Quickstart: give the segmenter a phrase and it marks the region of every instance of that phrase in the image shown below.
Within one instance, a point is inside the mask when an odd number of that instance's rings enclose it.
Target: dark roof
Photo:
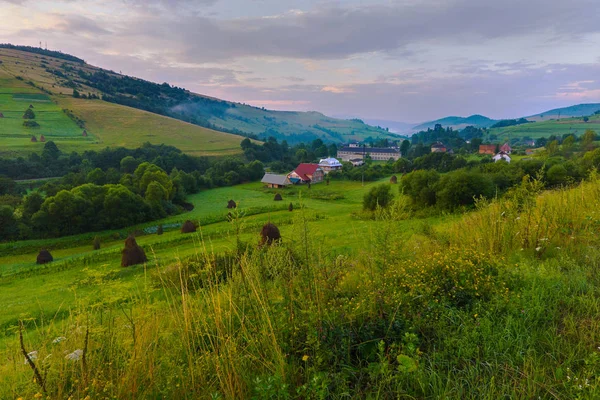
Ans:
[[[433,148],[446,148],[446,146],[444,144],[440,143],[435,143],[430,146]]]
[[[363,150],[365,154],[374,153],[382,153],[395,154],[399,153],[399,150],[394,148],[388,148],[366,147],[364,148],[360,147],[353,147],[345,146],[337,150],[343,152],[348,152],[360,154],[363,154]]]
[[[268,184],[285,185],[290,185],[291,183],[287,177],[286,175],[282,175],[270,174],[266,173],[260,182]]]

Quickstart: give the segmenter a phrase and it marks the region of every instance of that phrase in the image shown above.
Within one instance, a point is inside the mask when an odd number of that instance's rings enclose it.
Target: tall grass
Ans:
[[[301,209],[293,214],[293,234],[280,245],[260,247],[238,240],[227,254],[215,254],[201,236],[196,234],[197,255],[183,259],[150,262],[136,272],[144,276],[134,288],[125,290],[116,277],[93,276],[79,285],[95,285],[101,301],[80,301],[59,318],[24,321],[24,344],[27,351],[37,350],[36,365],[45,381],[46,395],[24,361],[16,327],[0,368],[0,398],[31,398],[37,393],[51,399],[159,399],[212,399],[447,398],[465,399],[600,398],[600,313],[597,236],[600,184],[594,176],[577,187],[541,193],[535,180],[527,180],[505,200],[480,203],[477,210],[441,227],[424,226],[414,232],[400,232],[396,221],[407,216],[401,207],[377,214],[377,229],[365,233],[355,255],[333,254],[315,242],[308,222],[315,216]],[[235,214],[230,230],[235,234],[256,228]],[[81,349],[79,360],[68,356]]]

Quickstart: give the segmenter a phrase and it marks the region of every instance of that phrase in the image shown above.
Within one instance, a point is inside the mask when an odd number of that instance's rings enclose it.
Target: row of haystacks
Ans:
[[[124,267],[141,264],[148,261],[146,254],[142,247],[138,245],[134,235],[130,235],[125,239],[124,248],[122,251],[121,266]],[[261,237],[260,242],[260,246],[275,244],[281,240],[281,235],[277,226],[270,222],[263,226],[260,233]],[[37,264],[46,264],[54,261],[53,256],[46,248],[42,248],[37,255]],[[197,225],[188,219],[182,226],[181,233],[191,233],[197,231]],[[97,235],[93,241],[93,250],[99,250],[101,245],[99,237]],[[159,227],[161,233],[157,230],[157,234],[162,234],[162,224]]]

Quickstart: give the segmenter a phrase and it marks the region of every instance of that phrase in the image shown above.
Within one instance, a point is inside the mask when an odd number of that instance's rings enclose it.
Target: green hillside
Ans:
[[[595,112],[600,111],[600,103],[587,103],[585,104],[580,104],[567,107],[558,108],[546,111],[541,113],[526,117],[529,121],[544,121],[552,119],[559,119],[569,117],[581,117],[593,115]]]
[[[20,75],[55,94],[70,95],[75,92],[83,99],[98,97],[110,102],[167,116],[207,128],[240,135],[261,138],[275,137],[280,140],[286,139],[290,143],[305,142],[320,138],[326,141],[341,142],[383,137],[397,138],[397,136],[383,129],[371,126],[358,119],[350,120],[331,118],[317,112],[273,111],[221,100],[197,94],[165,83],[159,84],[101,69],[59,53],[48,53],[38,54],[30,52],[41,49],[26,49],[4,48],[0,47],[0,58],[3,62],[2,67],[13,75]]]
[[[442,125],[445,128],[449,127],[460,130],[468,126],[473,126],[485,128],[491,126],[497,121],[481,115],[472,115],[468,117],[451,116],[432,121],[426,122],[413,127],[413,131],[419,131],[426,130],[429,128],[433,129],[438,124]]]
[[[600,133],[600,115],[596,118],[590,117],[587,123],[583,118],[566,118],[559,120],[554,120],[542,121],[531,123],[501,128],[494,128],[489,130],[489,135],[495,135],[499,138],[504,139],[510,139],[528,137],[533,139],[543,137],[547,138],[552,135],[561,136],[568,134],[582,135],[588,128]]]
[[[3,116],[0,120],[0,155],[9,156],[26,155],[34,151],[41,151],[43,144],[38,140],[42,134],[47,141],[52,139],[64,152],[92,150],[99,150],[108,146],[122,146],[135,149],[145,142],[173,145],[190,154],[208,156],[239,153],[242,137],[202,127],[172,118],[133,108],[100,100],[76,99],[69,94],[73,90],[60,85],[61,81],[55,79],[40,67],[42,61],[53,67],[64,61],[49,58],[29,53],[6,49],[0,49],[0,112]],[[35,121],[40,127],[30,128],[23,126],[23,114],[30,104],[35,115]],[[34,134],[39,142],[30,142]],[[85,129],[87,136],[82,135]]]

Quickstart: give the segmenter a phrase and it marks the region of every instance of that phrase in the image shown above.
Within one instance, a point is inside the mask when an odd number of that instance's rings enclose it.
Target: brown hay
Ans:
[[[34,136],[32,136],[30,140],[32,142],[37,142],[37,138]]]
[[[293,205],[291,202],[288,207],[288,211],[292,212],[293,210]]]
[[[237,204],[233,200],[229,200],[227,206],[228,209],[233,209],[237,208]]]
[[[47,249],[43,248],[42,248],[39,253],[37,257],[37,264],[45,264],[53,261],[53,258],[51,254]]]
[[[137,243],[134,236],[129,236],[125,241],[125,247],[122,251],[122,255],[121,266],[126,267],[146,262],[147,258],[144,251]]]
[[[99,250],[101,248],[101,244],[100,239],[98,236],[95,236],[93,242],[93,250]]]
[[[40,142],[45,142],[45,138],[44,135],[41,135],[40,138]]]
[[[279,230],[274,224],[270,223],[265,224],[262,229],[260,233],[261,234],[261,238],[260,245],[270,245],[281,240],[281,235]]]
[[[282,197],[280,193],[277,193],[274,197],[274,201],[281,201],[283,200]]]
[[[196,232],[196,227],[192,221],[188,220],[186,220],[182,226],[181,229],[181,233],[191,233]]]
[[[390,181],[390,183],[395,184],[397,184],[398,180],[396,175],[392,175],[394,176],[391,176]]]

